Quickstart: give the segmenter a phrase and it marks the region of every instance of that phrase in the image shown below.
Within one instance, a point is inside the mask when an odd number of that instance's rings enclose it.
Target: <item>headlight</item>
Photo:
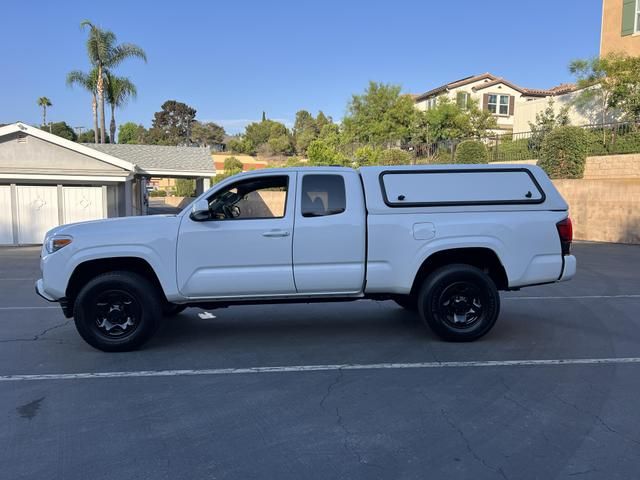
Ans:
[[[60,236],[54,235],[47,240],[46,245],[46,249],[49,254],[51,254],[72,243],[73,239],[69,236]]]

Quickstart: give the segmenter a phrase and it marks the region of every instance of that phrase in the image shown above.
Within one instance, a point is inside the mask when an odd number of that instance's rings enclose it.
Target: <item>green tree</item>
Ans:
[[[344,130],[347,138],[356,142],[377,145],[392,145],[410,140],[411,128],[416,110],[410,97],[405,95],[401,95],[399,86],[370,82],[366,91],[360,95],[353,95],[347,107],[347,114],[343,120]]]
[[[110,106],[111,110],[110,133],[110,138],[115,139],[116,131],[116,127],[115,112],[116,108],[120,108],[127,102],[129,98],[135,98],[137,95],[137,90],[134,84],[126,77],[117,77],[107,70],[106,75],[106,88],[105,93],[107,102]]]
[[[259,150],[267,155],[278,154],[286,154],[291,153],[293,149],[289,131],[284,124],[269,119],[258,122],[251,123],[246,127],[240,143],[234,143],[233,147],[243,149],[237,153],[246,153],[254,156]]]
[[[234,153],[243,154],[251,154],[252,145],[242,136],[235,136],[228,141],[227,146],[228,150]]]
[[[312,142],[309,146],[307,152],[309,160],[312,165],[344,165],[348,163],[347,158],[335,147],[326,141],[325,140],[317,139]]]
[[[40,106],[43,110],[43,120],[42,125],[46,125],[46,120],[47,108],[52,106],[52,103],[50,99],[46,97],[40,97],[37,102],[38,106]]]
[[[62,121],[63,122],[54,122],[47,125],[43,125],[41,128],[42,130],[47,131],[55,135],[59,136],[68,140],[75,141],[77,140],[77,136],[75,132],[66,122]]]
[[[79,143],[97,143],[95,140],[96,136],[99,136],[99,132],[96,133],[93,129],[90,129],[78,135],[76,141]],[[111,143],[111,140],[108,134],[105,137],[106,143]]]
[[[541,147],[544,137],[554,129],[561,126],[569,125],[570,121],[569,116],[569,105],[562,106],[557,114],[555,110],[555,102],[553,98],[549,98],[546,109],[537,113],[535,122],[529,122],[531,133],[531,137],[529,141],[529,149],[537,151]]]
[[[116,36],[113,32],[101,29],[90,21],[86,20],[81,23],[81,27],[89,29],[89,35],[86,43],[88,56],[92,65],[97,71],[97,77],[96,88],[99,111],[101,138],[101,143],[105,143],[106,136],[105,103],[105,83],[107,71],[116,67],[125,60],[131,58],[140,58],[146,62],[146,54],[139,46],[127,43],[116,45]]]
[[[622,112],[626,120],[632,122],[638,122],[640,119],[640,57],[635,57],[624,55],[609,61],[610,66],[608,74],[612,79],[613,86],[610,100],[610,104],[615,108]]]
[[[319,111],[316,117],[315,121],[318,132],[322,131],[322,130],[326,125],[333,124],[333,120],[331,116],[327,116],[321,111]]]
[[[469,102],[466,108],[462,109],[458,104],[447,97],[439,98],[436,107],[419,114],[413,125],[412,138],[421,140],[429,143],[453,139],[484,136],[492,129],[496,127],[496,120],[490,113],[479,109],[477,103],[473,101]]]
[[[77,85],[83,88],[91,94],[92,98],[92,115],[93,121],[94,143],[98,143],[99,139],[98,140],[99,129],[98,124],[97,101],[97,82],[98,72],[96,68],[93,68],[90,72],[86,73],[78,70],[71,71],[67,76],[66,82],[68,86],[72,86]]]
[[[618,87],[619,79],[618,71],[623,57],[617,54],[609,54],[608,56],[586,60],[574,60],[569,67],[570,72],[577,77],[577,86],[580,90],[574,103],[577,108],[591,115],[591,106],[596,103],[598,111],[594,112],[595,116],[599,116],[601,125],[607,123],[610,111],[614,107],[613,96]]]
[[[143,125],[139,125],[132,122],[129,122],[122,124],[118,130],[118,144],[144,144],[146,139],[147,131]]]
[[[215,144],[223,143],[225,134],[224,128],[212,122],[200,122],[196,120],[193,122],[191,132],[191,142],[199,146],[205,147],[209,147]]]
[[[189,144],[191,139],[192,127],[195,120],[196,110],[184,103],[173,100],[167,100],[161,107],[161,111],[155,113],[151,128],[149,131],[149,140],[151,144],[166,145],[182,145]]]
[[[301,155],[305,154],[308,147],[311,142],[318,137],[319,129],[315,119],[313,117],[307,110],[299,110],[296,114],[293,130],[293,134],[296,152]]]

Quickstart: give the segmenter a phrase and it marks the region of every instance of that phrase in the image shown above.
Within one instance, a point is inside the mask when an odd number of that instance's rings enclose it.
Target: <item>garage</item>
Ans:
[[[59,225],[83,221],[131,215],[143,215],[147,213],[145,202],[145,183],[151,177],[196,179],[196,192],[208,189],[210,179],[216,173],[209,149],[196,147],[112,144],[79,144],[22,123],[15,123],[0,128],[0,245],[24,245],[41,244],[47,231]]]
[[[133,164],[104,153],[23,124],[15,124],[0,128],[0,245],[24,245],[41,244],[47,231],[61,224],[120,216],[133,213],[135,208],[135,191],[139,188]]]
[[[15,209],[11,201],[11,187],[2,187],[9,193],[4,195],[8,200],[6,211],[16,211],[17,243],[23,245],[42,243],[45,233],[56,226],[67,223],[106,218],[105,204],[103,200],[103,187],[45,186],[33,186],[15,185]],[[11,227],[8,214],[5,221],[6,227],[6,236],[0,236],[3,244],[12,243],[11,232]]]

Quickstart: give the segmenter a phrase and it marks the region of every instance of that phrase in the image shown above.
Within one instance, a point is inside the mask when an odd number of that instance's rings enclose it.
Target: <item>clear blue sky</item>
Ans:
[[[0,18],[0,124],[19,120],[37,124],[41,114],[35,99],[47,95],[54,104],[48,117],[54,121],[66,120],[71,126],[92,126],[89,94],[65,86],[66,72],[75,69],[89,70],[84,43],[86,35],[78,26],[84,18],[115,32],[120,42],[135,42],[147,51],[149,62],[129,61],[118,72],[131,77],[138,87],[139,96],[119,113],[118,122],[133,121],[149,126],[154,113],[167,98],[183,101],[197,109],[197,119],[221,123],[230,133],[238,132],[247,121],[258,120],[265,109],[268,117],[291,123],[298,109],[321,110],[339,120],[352,93],[361,92],[370,80],[400,84],[405,92],[417,93],[464,76],[488,71],[526,87],[544,88],[572,80],[566,68],[571,59],[598,55],[602,0],[538,0],[534,2],[509,0],[407,1],[403,0],[241,1],[112,1],[104,2],[35,0],[27,2],[3,2]]]

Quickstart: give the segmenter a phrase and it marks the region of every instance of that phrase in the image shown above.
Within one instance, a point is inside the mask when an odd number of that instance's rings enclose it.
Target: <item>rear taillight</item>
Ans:
[[[561,244],[562,252],[563,255],[569,255],[570,253],[573,236],[572,222],[569,216],[567,218],[561,221],[556,224]]]

